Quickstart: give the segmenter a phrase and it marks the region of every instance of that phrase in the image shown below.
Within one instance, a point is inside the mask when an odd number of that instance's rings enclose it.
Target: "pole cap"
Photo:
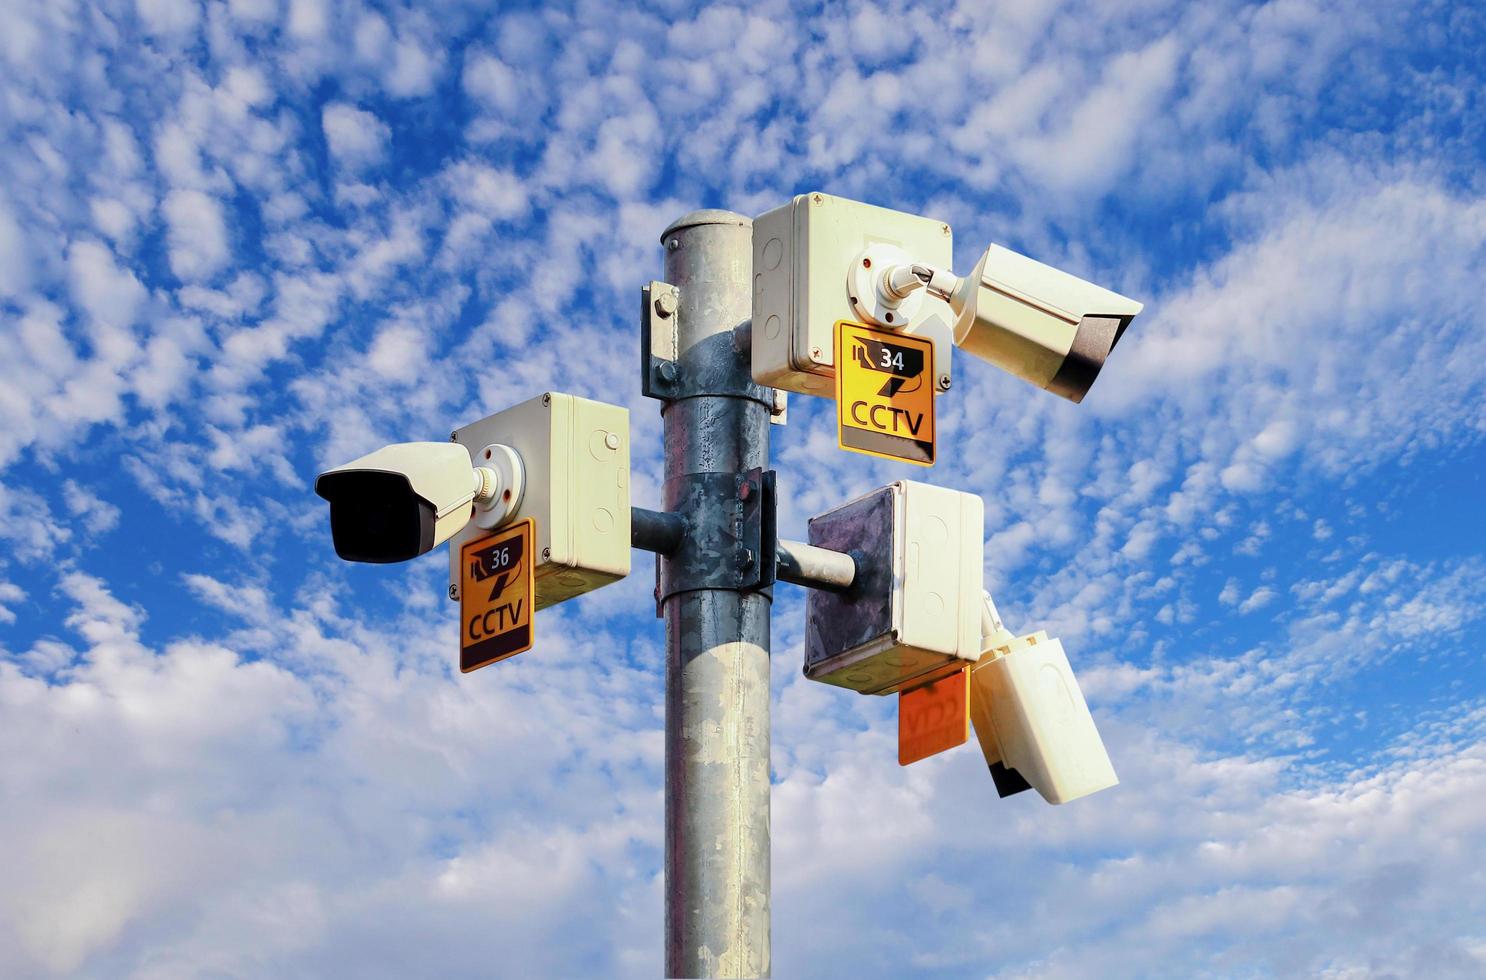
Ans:
[[[676,232],[693,227],[707,225],[726,225],[744,227],[750,227],[753,221],[749,218],[733,211],[720,209],[701,209],[685,215],[668,226],[660,237],[663,243]]]

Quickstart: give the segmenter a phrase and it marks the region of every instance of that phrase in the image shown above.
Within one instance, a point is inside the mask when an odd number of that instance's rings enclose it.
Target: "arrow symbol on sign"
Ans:
[[[890,378],[878,392],[879,396],[890,398],[905,391],[910,393],[917,390],[922,384],[922,375],[911,379],[896,377]],[[904,387],[910,380],[914,382],[913,387],[908,389]]]
[[[518,571],[510,571],[500,575],[497,579],[495,584],[492,588],[488,601],[493,602],[516,577]]]

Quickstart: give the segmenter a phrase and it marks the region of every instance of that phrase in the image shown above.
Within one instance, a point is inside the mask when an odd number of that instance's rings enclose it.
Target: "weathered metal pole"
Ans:
[[[659,597],[666,627],[665,965],[668,977],[766,977],[770,975],[770,597],[765,581],[739,587],[711,587],[765,558],[739,540],[733,515],[760,487],[745,474],[767,468],[771,393],[752,384],[746,350],[739,351],[733,330],[751,316],[751,221],[731,212],[706,210],[680,218],[663,233],[666,279],[678,296],[663,314],[675,321],[675,365],[666,375],[674,390],[664,403],[665,510],[686,520],[687,533],[672,555],[659,557]]]

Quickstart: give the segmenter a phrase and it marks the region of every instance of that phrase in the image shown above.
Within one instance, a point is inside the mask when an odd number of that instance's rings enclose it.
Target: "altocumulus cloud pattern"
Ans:
[[[341,3],[314,0],[10,0],[0,12],[0,972],[7,976],[653,976],[660,973],[662,673],[646,555],[628,580],[541,615],[535,651],[461,678],[442,560],[371,569],[336,562],[312,474],[388,442],[428,437],[551,388],[629,405],[635,425],[637,504],[658,505],[659,419],[636,390],[636,288],[661,270],[657,235],[670,219],[701,205],[757,213],[817,189],[949,220],[962,270],[993,240],[1148,302],[1085,404],[1075,407],[965,358],[940,409],[941,461],[929,478],[985,497],[988,583],[1012,627],[1044,627],[1065,640],[1123,781],[1117,789],[1053,810],[1029,793],[999,801],[973,747],[898,769],[893,704],[807,683],[800,675],[801,594],[781,587],[774,618],[774,965],[779,977],[1479,976],[1486,972],[1486,672],[1483,668],[1486,205],[1483,12],[1477,4],[1072,2],[925,5]],[[776,443],[787,535],[846,497],[918,471],[836,451],[829,404],[796,396]]]

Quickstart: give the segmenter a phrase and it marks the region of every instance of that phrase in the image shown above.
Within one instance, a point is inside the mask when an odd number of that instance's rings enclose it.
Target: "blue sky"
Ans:
[[[962,271],[994,240],[1146,302],[1085,404],[1070,404],[965,358],[939,406],[942,462],[930,472],[836,451],[830,403],[792,396],[788,426],[773,431],[788,536],[835,503],[899,477],[976,491],[987,505],[987,580],[1010,626],[1062,637],[1123,781],[1117,789],[1055,809],[1029,794],[999,801],[973,745],[900,770],[892,700],[860,697],[801,678],[802,594],[781,586],[774,610],[774,964],[777,977],[1480,976],[1486,973],[1486,671],[1483,667],[1486,218],[1485,13],[1470,4],[1022,2],[952,6],[332,4],[325,0],[11,2],[0,14],[0,635],[0,972],[7,976],[658,975],[661,961],[662,659],[645,554],[627,580],[541,614],[534,652],[461,677],[441,559],[378,568],[337,562],[313,474],[388,442],[428,438],[551,388],[620,403],[633,412],[636,503],[658,504],[659,412],[637,392],[635,290],[660,274],[659,231],[703,205],[756,214],[816,189],[948,220]]]

